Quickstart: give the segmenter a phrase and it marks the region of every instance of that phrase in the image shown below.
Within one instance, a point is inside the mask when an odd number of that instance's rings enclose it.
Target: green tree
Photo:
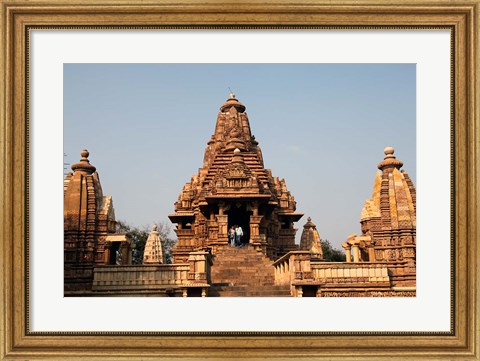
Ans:
[[[134,250],[133,248],[132,264],[142,264],[145,245],[151,229],[145,226],[141,228],[129,225],[126,221],[117,221],[117,227],[116,231],[119,233],[125,233],[132,239]],[[172,263],[172,249],[176,242],[173,238],[170,237],[170,226],[165,222],[156,222],[157,228],[161,241],[166,263]]]
[[[332,247],[332,246],[329,241],[325,239],[324,241],[322,238],[321,242],[323,254],[323,257],[324,261],[331,262],[345,262],[346,258],[346,257],[345,253],[341,250]]]
[[[173,259],[172,254],[173,248],[176,242],[176,240],[170,237],[171,227],[167,222],[156,222],[158,232],[162,242],[162,247],[164,254],[166,263],[169,264],[173,263]],[[143,257],[143,249],[142,251],[142,259]]]

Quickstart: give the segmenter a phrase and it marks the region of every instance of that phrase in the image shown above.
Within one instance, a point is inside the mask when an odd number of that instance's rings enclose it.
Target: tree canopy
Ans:
[[[323,253],[323,257],[324,261],[331,262],[345,262],[346,258],[346,257],[345,253],[341,250],[334,248],[333,247],[327,239],[323,240],[322,238],[321,242]]]
[[[132,240],[134,248],[133,251],[132,264],[142,264],[145,244],[151,230],[151,228],[146,226],[140,227],[133,226],[124,221],[117,221],[117,232],[127,234]],[[162,247],[165,257],[165,261],[168,265],[172,263],[172,251],[176,241],[170,236],[171,226],[165,222],[156,222],[158,232],[162,243]],[[341,250],[334,248],[328,240],[322,238],[321,242],[323,253],[323,260],[329,262],[345,262],[346,258],[345,253]]]

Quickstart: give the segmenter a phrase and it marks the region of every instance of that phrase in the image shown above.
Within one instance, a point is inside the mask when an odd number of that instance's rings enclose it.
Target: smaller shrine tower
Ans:
[[[93,266],[98,265],[104,265],[127,264],[131,263],[130,241],[126,235],[115,233],[116,223],[112,197],[103,195],[99,177],[95,167],[88,161],[89,154],[88,150],[82,150],[80,162],[71,166],[72,172],[68,173],[64,181],[64,265],[65,291],[80,291],[90,289],[93,277]]]
[[[385,155],[384,160],[378,164],[378,169],[371,199],[366,200],[361,213],[361,225],[362,235],[351,234],[346,243],[342,244],[346,251],[348,263],[353,252],[353,262],[366,262],[387,263],[392,276],[392,285],[397,286],[410,286],[415,285],[416,275],[415,271],[416,259],[416,190],[407,172],[402,169],[403,163],[394,156],[394,148],[386,147],[384,151]]]
[[[312,221],[310,217],[308,217],[307,222],[303,227],[303,231],[301,237],[300,245],[300,249],[310,251],[311,255],[312,255],[312,259],[317,260],[323,260],[323,251],[321,245],[321,240],[316,226]]]
[[[161,239],[157,230],[157,225],[154,224],[146,242],[144,250],[143,263],[145,264],[149,263],[162,264],[164,263],[164,259],[162,247]]]

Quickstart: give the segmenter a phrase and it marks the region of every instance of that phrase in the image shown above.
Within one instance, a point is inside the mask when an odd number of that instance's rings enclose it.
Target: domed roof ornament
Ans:
[[[307,221],[304,226],[304,228],[313,228],[317,226],[312,222],[312,221],[311,217],[309,217],[308,216]]]
[[[89,154],[88,150],[84,149],[81,153],[81,160],[77,163],[72,165],[71,168],[74,172],[83,172],[88,174],[92,174],[96,171],[96,167],[90,164],[89,160],[88,159]]]
[[[395,168],[399,169],[403,166],[403,162],[400,161],[396,159],[397,158],[393,155],[394,153],[394,148],[390,146],[389,146],[384,149],[384,153],[385,155],[384,160],[377,165],[378,168],[383,171],[390,168]]]
[[[245,112],[246,108],[246,107],[235,98],[235,95],[232,91],[229,95],[229,99],[220,107],[221,112],[225,113],[230,110],[233,106],[239,113],[241,113]]]

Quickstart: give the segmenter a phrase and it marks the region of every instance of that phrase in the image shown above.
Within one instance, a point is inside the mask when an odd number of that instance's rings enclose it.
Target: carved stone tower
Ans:
[[[151,263],[161,264],[164,263],[163,251],[161,241],[159,234],[157,230],[157,225],[153,225],[152,230],[149,235],[146,242],[144,250],[143,262],[144,264]]]
[[[294,242],[296,230],[292,224],[304,215],[296,212],[296,204],[294,198],[287,189],[285,180],[273,177],[270,170],[265,169],[261,150],[251,131],[245,106],[236,99],[233,93],[220,108],[214,133],[208,142],[205,152],[203,166],[183,188],[175,205],[175,213],[169,215],[170,220],[178,225],[176,230],[178,241],[173,252],[175,262],[185,262],[188,258],[188,253],[195,250],[210,249],[214,254],[219,247],[228,245],[228,229],[237,224],[242,227],[244,234],[242,241],[273,258],[279,256],[297,248]]]
[[[64,247],[65,291],[72,291],[88,289],[91,285],[93,274],[93,267],[97,265],[127,263],[131,262],[130,247],[130,242],[124,235],[114,234],[116,224],[112,196],[103,196],[102,190],[98,174],[95,167],[88,160],[89,152],[84,149],[81,153],[81,160],[72,166],[73,173],[68,173],[64,181]]]
[[[416,190],[406,171],[400,170],[403,165],[394,155],[394,150],[391,146],[384,149],[385,158],[378,166],[379,170],[375,179],[372,198],[366,201],[361,213],[361,222],[362,236],[351,235],[346,243],[342,245],[347,250],[347,262],[350,261],[350,253],[352,249],[354,261],[367,262],[382,262],[387,263],[392,275],[391,279],[394,286],[408,286],[415,285],[416,243]]]
[[[321,241],[317,228],[316,230],[316,225],[312,222],[310,217],[308,217],[307,222],[303,227],[303,231],[301,237],[300,245],[300,249],[310,251],[313,259],[319,259],[319,260],[323,259],[323,251],[321,245]]]

